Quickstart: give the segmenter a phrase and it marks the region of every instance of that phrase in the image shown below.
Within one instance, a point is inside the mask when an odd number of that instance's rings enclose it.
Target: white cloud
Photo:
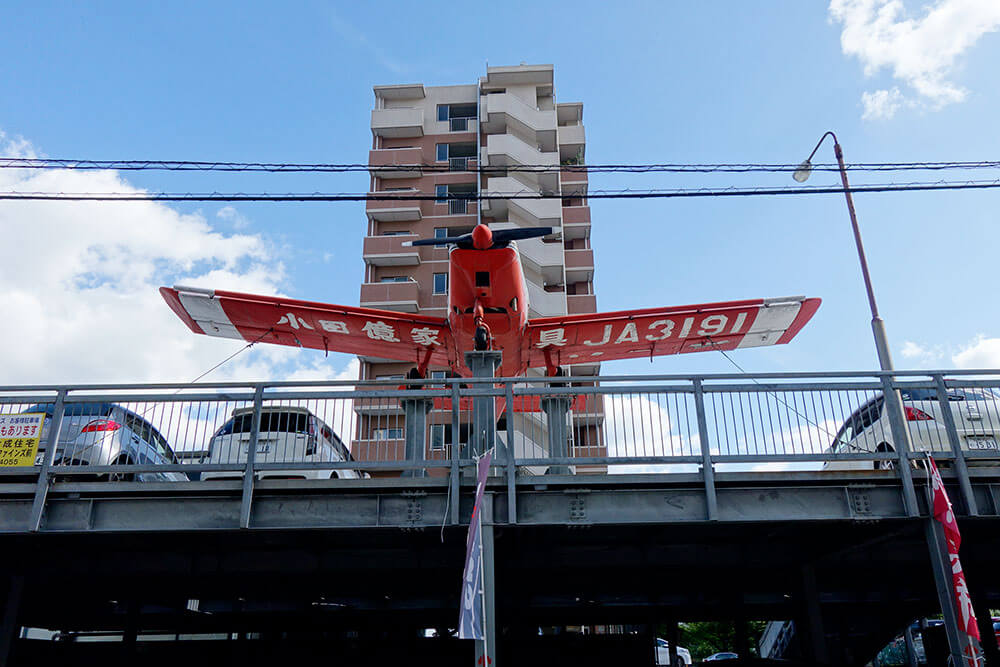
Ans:
[[[831,19],[842,24],[841,45],[843,54],[856,57],[863,63],[865,76],[873,76],[884,68],[890,70],[893,77],[908,86],[917,100],[909,100],[896,88],[866,93],[862,97],[865,119],[890,118],[902,104],[915,105],[936,109],[965,99],[967,91],[951,81],[958,59],[984,35],[1000,28],[1000,3],[995,0],[941,0],[925,5],[925,10],[919,18],[908,17],[902,0],[831,0],[829,7]]]
[[[971,343],[952,356],[952,361],[957,368],[966,369],[1000,369],[1000,338],[990,338],[980,335]]]
[[[895,87],[890,90],[879,90],[872,93],[866,92],[862,93],[862,103],[864,110],[862,117],[866,120],[884,120],[891,119],[904,101],[901,92]]]
[[[250,220],[237,211],[234,206],[228,205],[219,210],[216,214],[218,218],[230,222],[233,228],[237,230],[244,229],[250,225]]]
[[[0,291],[4,296],[4,325],[0,330],[4,383],[13,384],[90,382],[189,381],[243,346],[237,341],[194,335],[166,306],[156,289],[160,286],[180,283],[267,294],[278,294],[286,273],[263,236],[219,232],[201,214],[184,214],[157,202],[6,201],[0,208]],[[284,377],[329,377],[328,361],[314,352],[260,345],[232,360],[207,379],[278,379]],[[115,171],[29,170],[0,170],[0,191],[139,192]],[[37,151],[24,139],[12,140],[0,133],[0,155],[32,157]]]

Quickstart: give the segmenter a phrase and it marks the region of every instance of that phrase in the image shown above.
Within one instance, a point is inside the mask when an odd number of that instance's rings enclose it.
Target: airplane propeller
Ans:
[[[402,245],[413,246],[425,246],[453,244],[463,249],[495,249],[507,247],[511,241],[545,236],[553,233],[553,227],[535,227],[492,230],[483,224],[479,224],[472,232],[458,236],[419,240],[405,243]]]

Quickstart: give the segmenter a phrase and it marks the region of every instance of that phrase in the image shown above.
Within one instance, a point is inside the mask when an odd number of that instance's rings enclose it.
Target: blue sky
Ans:
[[[168,3],[28,3],[6,8],[0,37],[0,154],[97,159],[163,159],[359,163],[367,160],[372,85],[414,82],[436,85],[474,82],[488,64],[553,63],[558,100],[583,102],[590,163],[799,162],[828,128],[837,132],[849,163],[1000,159],[995,68],[1000,59],[1000,11],[991,0],[888,1],[753,3],[509,3],[502,8],[438,3]],[[1,202],[0,284],[22,321],[0,334],[11,381],[188,380],[238,348],[238,343],[193,337],[159,302],[156,285],[188,282],[357,305],[365,219],[363,203],[141,205]],[[801,294],[825,299],[816,317],[791,345],[736,353],[733,358],[748,371],[862,370],[876,367],[868,312],[843,196],[591,201],[599,310]],[[856,203],[877,294],[898,368],[1000,367],[1000,315],[993,292],[999,234],[996,191],[857,194]],[[367,175],[170,174],[161,172],[86,174],[0,173],[0,189],[142,189],[172,191],[365,191]],[[210,377],[350,377],[350,357],[256,348]],[[788,174],[670,176],[593,174],[590,188],[713,187],[793,184]],[[709,353],[605,365],[605,373],[689,373],[734,371],[719,354]],[[852,175],[852,183],[998,177],[995,172]],[[835,175],[816,172],[809,184],[836,183]],[[814,161],[833,161],[829,142]]]

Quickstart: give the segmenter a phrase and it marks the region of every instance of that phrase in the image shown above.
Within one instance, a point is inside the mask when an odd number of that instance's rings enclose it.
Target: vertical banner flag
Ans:
[[[484,633],[482,575],[481,526],[481,502],[492,458],[490,450],[479,461],[475,501],[468,531],[465,564],[463,575],[459,629],[459,638],[484,640]]]
[[[973,639],[980,642],[980,635],[969,592],[959,558],[959,549],[961,542],[961,537],[952,507],[936,465],[932,457],[928,457],[932,485],[933,503],[933,516],[944,528],[953,578],[953,586],[959,617],[960,627],[969,638],[970,646],[974,648]],[[970,665],[975,665],[975,653],[972,653]]]

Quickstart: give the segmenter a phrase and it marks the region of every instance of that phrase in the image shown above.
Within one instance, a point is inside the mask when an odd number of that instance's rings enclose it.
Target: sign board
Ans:
[[[42,413],[25,413],[21,414],[0,414],[0,467],[33,466],[39,445],[42,428],[46,415]]]

